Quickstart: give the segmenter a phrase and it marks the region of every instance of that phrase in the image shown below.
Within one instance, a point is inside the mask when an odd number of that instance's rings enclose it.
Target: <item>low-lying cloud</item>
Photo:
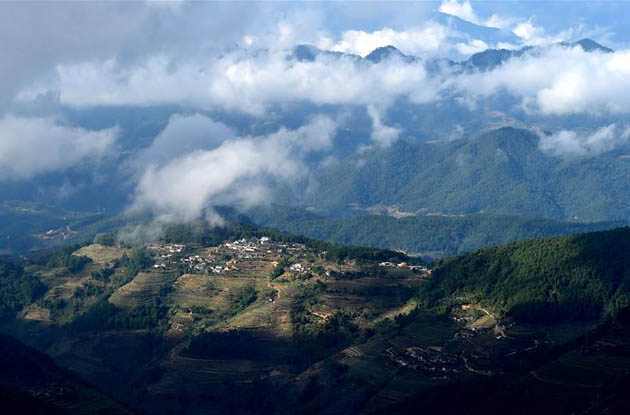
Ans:
[[[401,129],[385,125],[382,122],[382,118],[381,111],[374,106],[370,105],[367,110],[368,114],[372,121],[371,140],[381,147],[385,148],[390,146],[393,143],[399,139]]]
[[[597,155],[603,152],[612,150],[620,146],[630,142],[630,129],[620,129],[614,124],[602,127],[591,133],[579,133],[575,131],[567,130],[562,130],[552,134],[539,133],[540,137],[539,148],[543,151],[553,155],[566,157],[575,156]]]
[[[352,30],[346,31],[341,34],[341,39],[336,43],[326,38],[319,40],[318,47],[339,52],[356,54],[364,57],[377,48],[391,45],[396,47],[409,54],[423,55],[427,53],[435,53],[447,47],[446,41],[449,33],[448,28],[432,21],[428,21],[425,25],[416,28],[412,28],[402,31],[398,31],[388,27],[370,32],[359,30]],[[444,53],[444,49],[440,52]]]
[[[269,184],[276,182],[291,182],[307,173],[302,159],[309,153],[329,149],[337,126],[332,119],[325,117],[316,117],[307,124],[295,130],[281,129],[275,133],[263,136],[226,139],[218,147],[208,150],[196,150],[161,165],[153,164],[146,168],[138,183],[133,209],[152,209],[158,216],[184,220],[193,219],[201,215],[205,208],[219,202],[248,207],[268,202],[269,196]],[[209,130],[208,141],[214,140]]]
[[[626,50],[614,53],[586,52],[579,46],[571,47],[555,46],[536,53],[526,54],[519,58],[513,58],[492,71],[458,75],[445,81],[445,85],[449,85],[459,94],[478,100],[505,91],[521,99],[523,108],[530,112],[540,113],[546,115],[589,114],[613,114],[628,113],[630,109],[630,51]]]
[[[99,158],[107,153],[115,142],[119,134],[118,128],[112,128],[96,131],[92,131],[81,128],[61,125],[51,118],[20,117],[12,115],[5,115],[0,121],[0,180],[23,179],[28,179],[40,174],[67,169],[82,163]]]
[[[530,52],[510,60],[490,71],[457,73],[447,68],[438,73],[429,73],[422,61],[409,62],[394,56],[377,63],[363,62],[351,57],[321,54],[313,61],[293,60],[291,51],[274,51],[254,53],[239,51],[205,62],[172,62],[163,57],[157,57],[134,69],[119,69],[114,63],[104,66],[85,64],[58,67],[61,103],[79,107],[99,105],[141,105],[178,104],[204,109],[217,108],[262,116],[270,106],[294,102],[309,102],[320,105],[383,105],[403,96],[416,103],[438,102],[445,97],[460,97],[463,102],[474,102],[505,91],[521,99],[523,109],[547,115],[628,113],[630,109],[630,49],[614,53],[586,52],[580,47],[556,46]]]

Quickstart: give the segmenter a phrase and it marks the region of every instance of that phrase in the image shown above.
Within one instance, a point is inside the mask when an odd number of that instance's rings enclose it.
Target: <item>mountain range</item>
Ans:
[[[0,259],[0,330],[28,345],[0,334],[5,359],[0,359],[0,393],[11,398],[5,403],[43,413],[270,413],[413,413],[418,406],[443,413],[502,413],[513,406],[516,413],[624,413],[630,407],[624,389],[629,383],[630,353],[629,229],[521,241],[447,258],[428,265],[397,252],[339,246],[239,224],[223,228],[200,224],[172,225],[161,239],[141,243],[103,238],[102,243],[72,246],[19,258]],[[456,394],[463,399],[446,399]]]
[[[423,143],[401,140],[389,148],[368,150],[339,161],[331,163],[314,174],[314,183],[309,183],[312,192],[306,194],[305,205],[325,214],[347,214],[353,206],[365,207],[381,205],[396,205],[399,210],[414,214],[440,213],[447,214],[498,213],[588,222],[618,220],[627,221],[630,217],[629,203],[630,195],[630,147],[624,146],[598,154],[579,156],[560,156],[547,153],[540,148],[541,133],[523,128],[505,127],[481,133],[469,139]]]

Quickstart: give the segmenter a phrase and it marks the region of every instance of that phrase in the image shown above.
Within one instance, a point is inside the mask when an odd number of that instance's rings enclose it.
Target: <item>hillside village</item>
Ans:
[[[484,380],[517,372],[526,361],[537,361],[552,350],[557,340],[533,326],[502,319],[500,313],[471,296],[458,293],[434,304],[418,295],[439,270],[396,252],[364,250],[260,235],[232,237],[216,243],[158,241],[136,244],[124,241],[77,246],[53,253],[44,262],[30,263],[25,270],[41,280],[40,297],[25,306],[4,329],[34,347],[45,347],[47,353],[84,377],[149,413],[165,407],[172,412],[182,411],[182,403],[173,397],[186,392],[191,384],[205,385],[202,394],[194,396],[195,405],[206,405],[228,394],[256,400],[257,392],[244,385],[280,390],[283,386],[299,394],[309,385],[331,376],[343,380],[344,389],[331,389],[338,398],[352,393],[354,385],[384,385],[365,408],[376,411],[404,398],[409,388],[440,386],[452,382]],[[110,383],[105,380],[123,377],[129,367],[148,382],[140,386],[127,381]],[[40,345],[41,333],[57,333],[54,338]],[[100,359],[104,349],[112,354],[105,360]],[[229,405],[238,405],[238,399],[229,399]]]
[[[226,242],[215,247],[203,247],[197,244],[157,243],[146,244],[145,248],[154,255],[155,262],[152,267],[156,270],[179,270],[184,272],[200,274],[226,274],[239,271],[239,263],[261,260],[275,260],[279,258],[305,258],[309,263],[295,262],[288,265],[288,270],[295,274],[310,272],[313,268],[312,264],[317,257],[314,252],[303,244],[272,241],[269,237],[243,238],[230,242]],[[380,267],[410,271],[417,273],[425,273],[430,271],[423,265],[409,264],[403,261],[399,262],[384,261],[377,264]],[[349,261],[345,265],[351,267],[356,266],[356,262]]]

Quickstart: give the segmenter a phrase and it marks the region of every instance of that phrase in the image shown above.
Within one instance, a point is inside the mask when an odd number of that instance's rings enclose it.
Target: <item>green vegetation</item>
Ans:
[[[19,311],[25,306],[36,300],[46,292],[47,288],[37,277],[24,271],[23,267],[12,262],[0,259],[0,319]]]
[[[337,243],[388,249],[401,249],[407,252],[422,253],[429,255],[445,255],[468,252],[487,246],[491,246],[528,238],[573,234],[608,229],[620,226],[621,222],[610,222],[587,224],[493,214],[477,214],[462,216],[418,216],[398,218],[382,215],[362,215],[344,219],[331,219],[297,208],[274,207],[273,209],[262,209],[251,212],[252,218],[261,224],[283,231]]]
[[[257,293],[254,287],[250,286],[242,287],[238,292],[231,296],[230,302],[230,306],[229,315],[235,315],[241,312],[251,304],[256,301],[257,297]]]
[[[433,270],[433,278],[423,288],[424,293],[432,302],[448,301],[457,297],[484,304],[500,313],[504,313],[520,321],[548,322],[601,318],[604,314],[613,314],[621,308],[630,305],[630,228],[621,228],[614,230],[573,236],[523,241],[502,246],[489,248],[461,256],[439,260]]]
[[[121,247],[85,246],[78,254],[92,255],[94,263],[74,273],[47,267],[48,259],[27,269],[49,286],[44,296],[24,303],[10,312],[17,318],[3,320],[2,329],[45,351],[103,389],[145,413],[199,413],[210,407],[218,413],[385,413],[393,406],[424,401],[432,409],[442,389],[472,398],[489,390],[475,386],[487,381],[504,394],[503,382],[513,382],[514,390],[536,390],[549,400],[548,388],[559,386],[593,391],[587,402],[602,402],[604,380],[628,373],[627,337],[624,327],[630,303],[630,228],[588,234],[521,241],[437,261],[429,271],[413,265],[405,255],[387,250],[345,247],[241,225],[229,226],[220,233],[230,243],[211,247],[185,241],[182,250],[161,242]],[[255,238],[251,235],[278,235],[279,240]],[[512,400],[500,400],[502,409]],[[583,406],[575,405],[576,413],[583,412]]]
[[[77,316],[69,325],[69,329],[74,332],[89,331],[96,331],[106,329],[120,329],[125,330],[148,329],[158,329],[167,310],[159,298],[154,299],[144,304],[125,310],[121,310],[109,302],[104,297],[91,306],[83,313]]]
[[[125,252],[122,256],[120,260],[120,265],[126,269],[128,274],[136,276],[142,269],[150,267],[153,263],[153,260],[150,254],[146,249],[140,248],[136,248],[131,251],[128,256]]]
[[[95,241],[97,244],[101,244],[101,245],[110,247],[115,245],[116,240],[115,235],[111,233],[105,233],[107,234],[102,234],[97,237]]]
[[[347,314],[342,312],[334,314],[330,317],[322,324],[311,322],[304,314],[304,310],[298,306],[293,309],[292,319],[296,327],[294,331],[294,340],[298,349],[303,353],[302,358],[308,362],[320,359],[334,351],[347,346],[357,339],[358,327]]]
[[[224,242],[237,240],[242,238],[261,237],[268,237],[279,242],[303,244],[319,252],[325,252],[326,259],[333,261],[342,261],[348,259],[354,259],[358,261],[414,261],[402,253],[384,249],[355,246],[347,246],[313,239],[303,236],[289,234],[269,229],[262,229],[243,223],[232,223],[222,227],[211,226],[207,221],[198,221],[192,224],[171,225],[166,228],[163,240],[169,243],[195,243],[207,246],[213,246]]]
[[[91,272],[91,277],[96,280],[105,282],[105,283],[109,282],[111,276],[114,274],[115,270],[111,267],[105,267],[99,270]]]
[[[50,268],[62,268],[67,270],[68,272],[73,273],[80,271],[86,264],[91,262],[92,260],[86,256],[74,255],[72,254],[82,246],[79,244],[71,244],[58,249],[50,253],[39,258],[38,263],[42,265],[45,265]]]
[[[630,175],[630,163],[623,157],[624,149],[590,156],[564,159],[544,153],[539,147],[539,136],[533,131],[507,127],[480,133],[474,137],[452,141],[422,143],[400,140],[385,150],[380,148],[352,155],[347,158],[328,165],[317,172],[314,179],[324,191],[309,193],[304,204],[326,214],[348,214],[350,203],[365,207],[378,205],[399,206],[400,210],[410,212],[440,212],[457,214],[490,213],[568,220],[593,221],[627,221],[630,216],[630,189],[626,180]]]

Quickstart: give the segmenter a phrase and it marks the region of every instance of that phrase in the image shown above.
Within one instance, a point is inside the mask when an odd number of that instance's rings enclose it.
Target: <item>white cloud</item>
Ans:
[[[543,151],[558,156],[576,156],[595,155],[603,152],[612,150],[618,146],[629,142],[630,135],[627,129],[620,133],[614,123],[600,128],[594,132],[589,134],[581,134],[575,131],[567,130],[562,130],[556,133],[548,135],[540,133],[540,137],[539,148]]]
[[[89,160],[103,156],[111,147],[117,138],[119,129],[113,128],[96,131],[91,131],[80,128],[60,125],[50,118],[29,118],[6,115],[0,121],[0,181],[11,179],[27,179],[39,174],[64,170]]]
[[[441,4],[438,10],[443,13],[458,17],[463,20],[473,23],[477,24],[481,24],[479,19],[473,9],[472,6],[468,0],[462,1],[461,3],[457,0],[444,0]]]
[[[592,112],[628,112],[630,98],[628,76],[630,61],[630,51],[619,51],[614,54],[586,53],[580,49],[554,46],[533,51],[519,59],[515,58],[489,72],[455,74],[447,69],[442,73],[429,75],[421,61],[409,62],[393,59],[371,64],[348,57],[338,57],[321,54],[313,61],[298,61],[292,58],[290,49],[235,49],[220,56],[206,55],[177,60],[166,54],[156,54],[133,65],[120,64],[115,58],[103,62],[85,61],[57,65],[57,82],[42,88],[22,89],[21,100],[29,100],[50,90],[58,90],[60,103],[81,108],[102,105],[152,106],[164,104],[185,106],[197,109],[221,109],[263,116],[271,106],[303,102],[325,105],[372,105],[383,107],[400,97],[408,97],[412,102],[423,103],[436,101],[447,95],[474,108],[476,101],[505,90],[519,98],[528,111],[557,115]],[[406,52],[420,48],[431,49],[442,44],[445,28],[439,25],[434,27],[429,23],[424,28],[401,31],[386,28],[372,32],[352,31],[343,32],[339,42],[326,41],[339,50],[364,54],[379,46],[393,44]],[[517,33],[535,42],[547,42],[553,39],[529,21],[518,25]],[[489,46],[479,38],[449,46],[466,55],[482,51]],[[279,32],[293,33],[293,29],[285,28]],[[502,43],[501,47],[512,48],[516,46]]]
[[[182,219],[193,219],[199,216],[206,207],[218,201],[241,205],[250,206],[266,202],[268,198],[268,183],[275,181],[291,182],[305,174],[305,168],[302,162],[304,156],[310,152],[328,149],[331,145],[332,136],[336,129],[336,123],[329,118],[317,117],[307,124],[295,130],[282,129],[268,136],[237,138],[224,141],[220,146],[210,150],[197,150],[172,160],[161,166],[153,164],[146,169],[137,185],[134,209],[152,208],[158,215],[165,215]]]
[[[462,1],[461,3],[457,0],[444,0],[439,7],[439,11],[443,13],[458,17],[476,25],[499,29],[503,31],[510,31],[522,40],[522,44],[536,46],[547,45],[570,40],[583,31],[583,26],[579,25],[565,30],[555,34],[548,34],[543,27],[535,24],[535,16],[530,17],[527,21],[516,17],[500,15],[494,12],[489,18],[484,20],[476,14],[469,0]],[[506,49],[513,49],[509,47]]]
[[[502,29],[500,30],[507,29],[515,23],[516,19],[505,16],[501,16],[495,13],[491,15],[488,19],[484,20],[477,15],[472,6],[469,0],[462,1],[461,3],[457,0],[443,0],[438,10],[442,13],[448,14],[477,25],[491,28]]]
[[[556,33],[550,34],[541,26],[534,25],[535,18],[531,18],[528,20],[519,22],[512,27],[512,32],[522,40],[523,44],[533,46],[546,46],[572,40],[580,36],[586,36],[583,25],[579,24]]]
[[[510,17],[500,16],[496,14],[492,14],[491,17],[486,20],[485,26],[493,28],[502,29],[507,29],[515,23],[515,19]]]
[[[465,74],[446,80],[444,87],[451,87],[470,99],[478,100],[502,91],[507,91],[522,99],[523,106],[529,111],[550,115],[560,115],[585,113],[600,114],[607,113],[612,114],[627,113],[630,109],[630,51],[619,51],[613,54],[594,52],[586,53],[579,47],[571,48],[556,46],[534,54],[527,54],[520,58],[512,59],[491,71],[481,73]]]
[[[525,21],[517,24],[512,31],[516,35],[525,41],[529,42],[544,35],[544,28],[536,26],[530,21]]]
[[[400,129],[384,125],[381,120],[383,111],[370,104],[367,108],[368,114],[372,121],[372,126],[371,139],[378,145],[384,148],[388,147],[393,143],[398,140],[401,131]]]
[[[481,40],[477,39],[473,39],[468,43],[460,43],[462,42],[456,44],[456,48],[459,53],[463,55],[471,55],[488,49],[489,45],[485,42]]]
[[[201,61],[172,62],[164,57],[154,57],[141,66],[132,69],[119,67],[114,61],[102,66],[86,63],[75,65],[62,65],[58,66],[60,103],[78,107],[86,107],[98,105],[135,105],[142,106],[164,104],[185,105],[204,109],[215,108],[261,115],[271,105],[303,101],[321,104],[352,104],[361,105],[387,101],[397,96],[412,94],[415,101],[431,101],[436,92],[421,62],[405,63],[398,60],[388,60],[372,65],[361,64],[349,57],[339,58],[321,55],[313,62],[292,60],[286,51],[271,51],[254,54],[238,51],[216,59]],[[32,99],[44,90],[31,90],[21,93],[22,100]]]
[[[371,32],[367,32],[360,30],[351,30],[343,32],[340,39],[337,43],[333,43],[330,39],[321,39],[318,46],[324,49],[329,49],[335,51],[357,54],[364,57],[375,49],[381,47],[391,45],[408,54],[423,54],[427,52],[435,52],[443,48],[448,34],[447,28],[435,22],[429,21],[422,27],[412,28],[402,31],[397,31],[387,27],[382,29]]]
[[[150,146],[140,154],[135,163],[143,168],[150,163],[163,164],[171,160],[192,152],[196,150],[209,150],[218,147],[223,141],[236,138],[236,133],[229,127],[200,114],[183,115],[175,114],[170,118],[166,127],[155,138]]]

